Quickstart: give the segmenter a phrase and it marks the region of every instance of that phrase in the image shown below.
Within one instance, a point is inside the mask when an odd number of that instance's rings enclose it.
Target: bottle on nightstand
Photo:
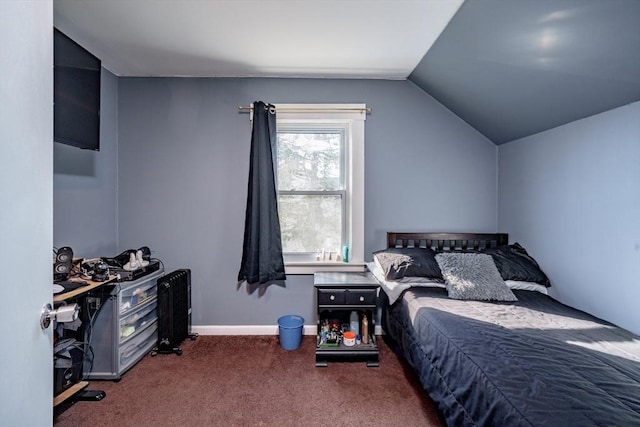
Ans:
[[[363,315],[362,324],[362,340],[363,344],[367,344],[369,343],[368,326],[368,320],[366,315],[367,314]]]
[[[358,312],[354,310],[354,311],[351,312],[350,317],[350,331],[351,331],[356,335],[360,334],[359,327],[359,317]]]

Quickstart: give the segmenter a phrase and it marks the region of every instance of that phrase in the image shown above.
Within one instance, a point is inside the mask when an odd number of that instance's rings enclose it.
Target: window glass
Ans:
[[[345,168],[344,153],[346,132],[344,128],[318,128],[317,124],[302,124],[294,126],[279,125],[277,143],[277,170],[278,204],[282,236],[283,252],[287,255],[307,255],[307,259],[312,260],[319,251],[338,252],[345,243]]]
[[[336,252],[342,247],[343,239],[343,197],[339,195],[280,195],[278,199],[278,205],[282,237],[283,253],[310,253],[315,255],[321,249]]]
[[[278,151],[277,179],[279,190],[300,191],[316,191],[339,190],[344,189],[343,168],[343,162],[344,132],[339,130],[330,132],[320,132],[308,130],[298,130],[294,131],[278,131]]]

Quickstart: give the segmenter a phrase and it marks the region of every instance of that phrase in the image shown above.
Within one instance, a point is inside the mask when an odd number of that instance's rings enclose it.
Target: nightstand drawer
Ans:
[[[347,304],[364,305],[376,305],[377,289],[349,289],[347,293],[346,302]]]
[[[346,297],[347,293],[346,289],[318,289],[318,305],[329,305],[346,304]]]

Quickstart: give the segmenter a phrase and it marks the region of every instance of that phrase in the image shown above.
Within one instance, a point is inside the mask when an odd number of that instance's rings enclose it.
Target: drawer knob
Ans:
[[[334,295],[330,295],[330,298],[328,298],[332,301],[335,300],[335,296]]]
[[[363,302],[365,300],[364,296],[360,296],[359,299],[360,302]]]

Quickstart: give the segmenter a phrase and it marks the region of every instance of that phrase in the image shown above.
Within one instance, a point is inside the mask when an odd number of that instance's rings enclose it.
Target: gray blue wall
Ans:
[[[507,144],[499,146],[499,228],[510,233],[511,240],[521,242],[540,262],[552,281],[551,294],[561,301],[605,319],[640,335],[640,103],[635,103]]]
[[[276,103],[315,103],[364,102],[374,110],[366,119],[365,178],[365,254],[384,247],[386,230],[497,231],[497,147],[410,82],[403,81],[268,79],[119,78],[118,83],[118,237],[120,250],[148,245],[165,264],[166,269],[191,268],[193,276],[193,325],[274,325],[281,314],[294,313],[304,316],[308,325],[315,322],[312,276],[290,276],[285,287],[272,286],[253,292],[236,283],[241,258],[250,142],[249,114],[238,112],[238,106],[261,100]]]
[[[364,102],[374,108],[366,122],[365,179],[365,250],[368,254],[384,245],[386,230],[503,231],[524,245],[540,262],[553,282],[552,296],[640,334],[640,290],[637,286],[640,270],[640,102],[497,147],[412,84],[404,81],[257,79],[184,79],[118,78],[106,72],[103,81],[101,153],[89,153],[56,144],[54,186],[54,246],[71,245],[84,256],[108,255],[148,244],[169,270],[186,267],[193,270],[194,325],[273,325],[282,313],[297,313],[314,322],[312,276],[290,276],[285,287],[273,286],[253,292],[235,281],[241,256],[250,134],[248,115],[236,108],[258,99],[275,103]],[[561,239],[562,245],[549,240],[549,236]]]
[[[100,130],[101,148],[99,152],[84,150],[54,142],[54,234],[53,239],[54,247],[71,246],[76,256],[87,258],[116,255],[117,245],[117,130],[117,112],[118,78],[103,68],[102,74],[100,114],[101,112],[101,126]]]

